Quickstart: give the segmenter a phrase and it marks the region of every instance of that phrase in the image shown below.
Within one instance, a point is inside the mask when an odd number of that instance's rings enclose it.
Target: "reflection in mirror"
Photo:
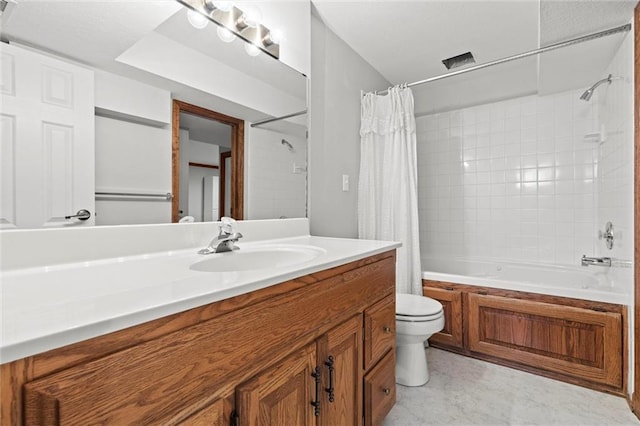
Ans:
[[[172,202],[172,221],[177,222],[185,217],[192,217],[194,221],[215,220],[223,216],[244,219],[244,121],[233,117],[180,101],[174,100],[173,107],[172,188],[175,196]],[[218,201],[213,201],[214,195]]]
[[[306,188],[298,184],[306,181],[306,137],[299,140],[278,130],[249,127],[252,123],[306,109],[307,82],[305,75],[284,65],[309,63],[301,57],[308,54],[308,7],[295,2],[270,2],[262,5],[264,17],[273,19],[289,33],[281,46],[281,62],[264,54],[253,57],[246,55],[242,39],[227,44],[218,38],[215,24],[199,30],[188,24],[186,9],[177,2],[149,1],[120,2],[17,2],[10,13],[3,15],[0,30],[3,43],[3,74],[2,125],[2,158],[3,175],[21,177],[2,180],[1,228],[36,228],[44,226],[80,226],[170,222],[179,220],[179,210],[199,218],[215,220],[226,209],[228,214],[243,219],[306,215]],[[242,154],[226,158],[226,186],[222,187],[225,150],[217,147],[218,159],[189,162],[218,167],[218,202],[216,207],[214,188],[198,201],[173,186],[172,157],[172,127],[182,120],[171,113],[173,99],[239,119],[245,129]],[[43,109],[37,102],[26,109],[52,111],[50,116],[25,115],[13,107],[25,87],[50,95]],[[187,164],[191,177],[182,180],[200,182],[191,189],[196,192],[215,186],[215,168]],[[48,140],[53,150],[33,156],[19,138],[45,124],[45,131],[32,139],[41,147]],[[69,161],[80,156],[67,154],[69,146],[80,147],[86,157],[77,171]],[[64,118],[65,104],[78,105],[77,122]],[[64,219],[83,208],[92,211],[90,220]],[[284,138],[296,149],[291,153],[281,142]],[[261,149],[276,140],[278,149]],[[208,143],[204,137],[191,135],[194,141]],[[75,195],[81,181],[84,196]],[[236,192],[233,181],[243,184]],[[44,212],[44,216],[33,216],[33,211]],[[30,161],[4,161],[12,158]],[[32,99],[45,99],[36,94]]]
[[[204,221],[216,221],[225,215],[230,215],[230,206],[225,209],[226,194],[230,194],[230,181],[225,179],[225,173],[220,173],[228,156],[222,157],[231,151],[232,126],[212,119],[193,114],[180,112],[179,139],[180,168],[179,179],[179,194],[177,198],[179,205],[179,219],[190,216],[197,222]]]
[[[248,167],[251,171],[246,185],[249,197],[252,201],[247,207],[247,214],[253,219],[307,217],[306,203],[307,195],[307,136],[306,113],[286,120],[271,121],[260,125],[252,124],[248,130],[250,143],[247,149]]]

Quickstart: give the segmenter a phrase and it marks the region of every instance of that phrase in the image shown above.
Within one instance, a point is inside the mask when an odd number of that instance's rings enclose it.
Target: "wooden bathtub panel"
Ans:
[[[622,323],[621,315],[614,313],[593,311],[580,308],[476,294],[468,294],[468,310],[469,320],[468,341],[470,350],[512,361],[535,365],[539,368],[564,374],[577,375],[588,380],[618,388],[622,388]]]
[[[423,279],[423,289],[428,288],[452,289],[464,293],[488,294],[516,299],[529,300],[552,304],[562,305],[607,312],[613,312],[622,314],[625,308],[623,305],[612,303],[559,296],[496,288],[454,283],[442,281],[427,280]]]
[[[425,295],[441,301],[446,310],[447,302],[445,298],[452,299],[449,293],[460,293],[461,314],[456,319],[462,322],[462,344],[458,346],[450,343],[450,336],[437,334],[430,339],[432,346],[476,358],[593,389],[621,396],[626,396],[628,363],[627,320],[627,306],[617,304],[510,290],[431,280],[423,280],[423,290]],[[478,315],[471,315],[472,310],[477,310],[479,306],[471,307],[469,299],[492,296],[505,302],[507,307],[483,306],[482,312],[488,325],[482,327],[478,325]],[[600,326],[564,317],[564,312],[575,309],[589,316],[614,318],[604,329]],[[525,314],[513,310],[524,303],[537,303],[543,307],[552,307],[563,314],[559,317],[550,317],[545,309]],[[471,342],[474,326],[476,337],[481,329],[485,331],[483,343],[478,350],[478,336],[473,347]],[[546,360],[565,365],[549,367]],[[609,346],[611,336],[615,345]]]
[[[455,347],[463,348],[463,327],[462,304],[462,292],[449,287],[444,289],[424,287],[423,292],[424,296],[432,298],[438,301],[442,304],[445,318],[445,324],[442,331],[433,335],[428,342]]]

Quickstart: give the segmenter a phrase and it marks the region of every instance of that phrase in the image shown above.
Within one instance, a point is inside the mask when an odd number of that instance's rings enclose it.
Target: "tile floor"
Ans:
[[[427,353],[431,378],[426,386],[414,388],[397,386],[397,403],[384,421],[383,426],[444,425],[560,425],[564,426],[579,425],[640,425],[640,421],[632,414],[625,399],[512,369],[436,349],[428,348]]]

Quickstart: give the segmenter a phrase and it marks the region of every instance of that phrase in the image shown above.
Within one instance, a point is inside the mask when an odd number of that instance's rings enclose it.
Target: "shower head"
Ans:
[[[597,82],[583,93],[580,97],[581,100],[588,101],[590,100],[593,94],[595,89],[600,85],[606,82],[610,83],[615,79],[620,79],[620,77],[613,78],[611,74],[610,73],[608,77]]]
[[[281,144],[287,147],[287,149],[291,152],[295,152],[295,150],[291,143],[284,139],[282,139]]]
[[[580,99],[585,101],[589,101],[592,96],[594,91],[594,87],[587,89],[580,97]]]

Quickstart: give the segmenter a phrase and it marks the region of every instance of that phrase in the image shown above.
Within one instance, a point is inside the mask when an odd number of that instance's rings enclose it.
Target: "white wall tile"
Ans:
[[[573,91],[542,97],[531,96],[418,118],[418,128],[438,128],[437,132],[418,133],[418,148],[420,184],[419,190],[421,227],[429,232],[422,233],[422,238],[438,238],[439,244],[421,241],[424,254],[493,257],[561,264],[577,264],[583,251],[593,246],[593,231],[596,227],[595,199],[599,188],[597,178],[598,151],[583,141],[585,133],[598,127],[597,106],[574,103],[580,91]],[[620,167],[607,164],[611,179]],[[451,134],[461,138],[452,143]],[[429,190],[434,184],[439,191]],[[436,216],[430,206],[436,206]],[[608,163],[614,163],[612,154]],[[588,230],[587,235],[578,233]]]
[[[616,259],[631,260],[633,255],[633,37],[627,37],[603,75],[611,74],[624,78],[599,87],[590,102],[580,101],[581,89],[541,97],[529,96],[417,118],[418,134],[419,191],[421,248],[424,255],[478,257],[577,266],[582,255],[610,256]],[[613,250],[607,250],[603,241],[597,239],[597,229],[603,229],[607,220],[614,223],[616,238]],[[601,133],[606,141],[598,143]],[[632,282],[621,284],[628,285],[631,293]]]

